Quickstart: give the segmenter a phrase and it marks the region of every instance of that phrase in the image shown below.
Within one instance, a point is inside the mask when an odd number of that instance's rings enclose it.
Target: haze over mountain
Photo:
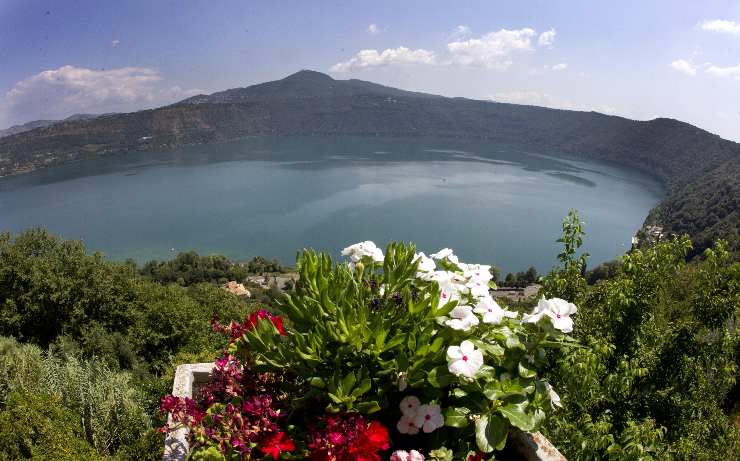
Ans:
[[[666,186],[666,199],[648,216],[648,222],[662,224],[667,232],[688,232],[702,249],[711,239],[721,236],[729,239],[736,249],[738,240],[740,189],[740,145],[680,121],[662,118],[648,121],[638,121],[592,112],[581,112],[440,96],[406,91],[359,80],[336,80],[322,73],[304,70],[280,80],[189,98],[173,105],[131,113],[106,115],[87,120],[67,120],[0,139],[0,175],[15,174],[58,163],[133,150],[153,150],[191,144],[220,142],[256,135],[354,135],[470,137],[488,139],[493,143],[524,144],[548,154],[609,161],[644,171],[661,179]]]

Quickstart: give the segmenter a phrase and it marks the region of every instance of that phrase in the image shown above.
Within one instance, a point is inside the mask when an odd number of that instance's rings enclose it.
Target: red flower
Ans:
[[[484,453],[482,452],[476,452],[478,453],[468,455],[466,461],[483,461],[484,459]]]
[[[271,313],[263,309],[261,309],[249,315],[247,322],[244,322],[248,325],[248,329],[254,328],[260,320],[268,318],[271,321],[278,331],[280,335],[287,335],[284,329],[282,318]]]
[[[349,453],[353,455],[355,460],[362,461],[379,461],[380,457],[376,452],[381,450],[385,450],[390,447],[388,430],[383,425],[374,420],[361,435],[354,445],[349,448]]]
[[[388,431],[381,423],[374,421],[369,423],[362,415],[354,414],[344,414],[342,415],[331,415],[324,419],[325,427],[312,430],[312,439],[308,445],[311,452],[310,460],[315,461],[380,461],[380,457],[376,452],[390,448]]]
[[[266,437],[259,445],[259,449],[266,455],[270,455],[273,459],[277,460],[282,452],[288,452],[294,450],[295,448],[294,442],[283,432],[277,432]]]

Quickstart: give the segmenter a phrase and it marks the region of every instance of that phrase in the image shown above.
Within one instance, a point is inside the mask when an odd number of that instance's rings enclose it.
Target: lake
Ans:
[[[589,266],[615,258],[629,248],[631,237],[663,194],[659,182],[643,174],[608,164],[559,158],[521,146],[491,144],[485,141],[424,138],[320,137],[258,137],[225,144],[192,146],[172,151],[119,155],[59,166],[16,177],[0,178],[0,230],[16,232],[38,225],[66,238],[83,240],[89,249],[101,251],[112,259],[171,259],[179,251],[195,250],[203,254],[220,253],[241,261],[259,254],[292,265],[298,249],[312,247],[338,255],[342,247],[365,239],[381,244],[394,240],[411,241],[427,253],[449,246],[465,261],[499,265],[505,273],[535,266],[541,273],[555,265],[561,224],[569,209],[577,209],[586,223],[586,249],[591,255]]]

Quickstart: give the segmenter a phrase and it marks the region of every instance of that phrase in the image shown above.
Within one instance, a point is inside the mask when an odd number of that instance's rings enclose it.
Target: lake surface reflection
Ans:
[[[532,265],[542,272],[554,266],[561,221],[570,208],[579,210],[587,228],[586,249],[591,255],[590,266],[619,255],[629,247],[630,238],[662,195],[660,184],[641,173],[601,163],[566,160],[520,146],[498,145],[487,142],[430,138],[286,137],[278,138],[253,138],[226,144],[189,147],[168,152],[134,153],[87,161],[0,180],[0,230],[17,232],[38,225],[67,238],[82,239],[88,247],[115,259],[169,259],[178,252],[193,249],[203,253],[221,253],[240,260],[260,254],[292,265],[297,250],[311,246],[337,255],[342,247],[361,240],[373,240],[380,245],[392,240],[412,241],[426,253],[450,246],[465,261],[495,264],[505,272],[523,270]]]

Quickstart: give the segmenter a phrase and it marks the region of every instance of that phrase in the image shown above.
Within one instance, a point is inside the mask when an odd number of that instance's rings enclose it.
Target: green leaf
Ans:
[[[457,305],[457,301],[449,301],[449,302],[440,307],[436,310],[434,312],[433,316],[436,317],[440,317],[448,315]]]
[[[518,379],[514,380],[509,380],[495,381],[487,383],[484,388],[483,393],[489,400],[501,400],[516,395],[526,396],[528,392],[528,388],[522,387]]]
[[[430,346],[430,350],[433,354],[437,352],[441,349],[444,344],[444,338],[440,336],[437,336]]]
[[[498,411],[507,418],[512,425],[524,431],[531,431],[535,426],[536,420],[535,415],[526,413],[527,402],[522,403],[510,403],[499,408]]]
[[[319,377],[311,377],[309,381],[310,385],[317,388],[322,389],[326,387],[326,385],[323,379]]]
[[[466,427],[469,423],[469,417],[468,419],[469,410],[464,407],[448,407],[445,411],[445,425],[450,427],[461,428]]]
[[[334,403],[338,404],[342,404],[344,401],[343,399],[336,395],[330,392],[327,393],[327,394]]]
[[[508,428],[505,420],[496,415],[482,415],[476,422],[476,443],[479,449],[488,454],[494,450],[500,450],[504,447],[508,433]]]
[[[359,384],[356,388],[355,387],[351,393],[352,397],[357,397],[369,391],[372,385],[372,381],[367,378],[363,380]]]
[[[469,394],[466,391],[461,388],[456,388],[452,390],[452,394],[454,397],[461,398],[465,397]]]
[[[415,351],[416,347],[417,344],[415,335],[412,333],[408,334],[407,347],[410,351]]]
[[[429,372],[427,376],[427,380],[433,387],[440,388],[448,386],[454,381],[455,377],[448,370],[446,366],[440,366],[433,369]]]
[[[375,413],[381,409],[377,401],[372,401],[370,402],[361,402],[356,405],[357,410],[362,413],[367,414]]]
[[[356,379],[355,373],[351,371],[346,375],[345,375],[341,383],[340,388],[344,394],[349,394],[354,386]]]
[[[383,351],[387,351],[394,348],[403,343],[405,338],[403,334],[397,334],[396,336],[392,338],[389,342],[388,341],[383,349]]]
[[[382,328],[376,333],[375,340],[376,348],[379,350],[383,350],[383,347],[385,343],[386,338],[389,332],[389,331],[383,328]]]
[[[523,378],[532,378],[536,376],[537,374],[536,370],[531,369],[527,367],[522,363],[520,362],[518,366],[518,371],[519,375]]]

